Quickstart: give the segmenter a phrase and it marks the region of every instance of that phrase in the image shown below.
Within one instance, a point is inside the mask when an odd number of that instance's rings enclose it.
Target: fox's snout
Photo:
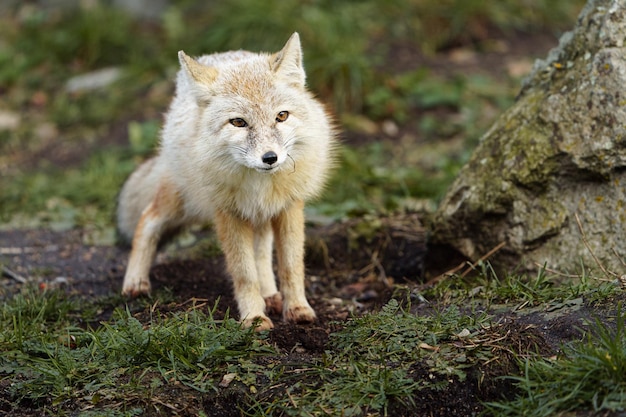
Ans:
[[[275,164],[278,160],[278,155],[273,151],[267,151],[261,158],[263,163],[268,165],[271,166]]]
[[[265,173],[277,171],[284,161],[285,157],[282,150],[276,151],[271,149],[265,151],[256,157],[256,162],[252,162],[249,166],[255,169],[260,172],[265,172]]]

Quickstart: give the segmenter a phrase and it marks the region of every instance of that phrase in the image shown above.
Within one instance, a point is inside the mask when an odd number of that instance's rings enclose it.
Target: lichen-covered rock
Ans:
[[[525,81],[516,103],[502,115],[484,136],[471,158],[447,193],[434,218],[431,242],[451,246],[472,260],[476,260],[504,241],[505,247],[489,260],[498,267],[532,270],[545,264],[560,271],[580,271],[581,261],[588,266],[596,266],[591,250],[606,269],[623,275],[626,258],[626,50],[626,0],[590,0],[580,15],[575,29],[562,36],[558,47],[551,51],[547,58],[536,63],[532,73]],[[588,245],[584,241],[576,216],[580,220]]]

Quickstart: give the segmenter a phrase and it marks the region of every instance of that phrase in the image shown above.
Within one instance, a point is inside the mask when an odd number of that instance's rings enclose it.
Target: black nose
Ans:
[[[273,151],[269,151],[262,156],[262,160],[264,164],[265,163],[269,165],[271,165],[277,162],[278,158],[277,154],[274,152]]]

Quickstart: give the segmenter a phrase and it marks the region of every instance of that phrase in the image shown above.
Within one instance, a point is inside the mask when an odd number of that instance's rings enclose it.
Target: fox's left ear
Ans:
[[[291,84],[293,84],[304,87],[306,77],[302,62],[302,53],[299,35],[297,32],[294,32],[285,45],[282,50],[270,56],[270,66],[273,72],[280,78]]]

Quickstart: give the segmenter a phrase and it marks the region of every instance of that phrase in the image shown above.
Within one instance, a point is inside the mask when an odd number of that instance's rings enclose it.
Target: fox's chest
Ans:
[[[228,184],[224,190],[223,197],[215,200],[221,202],[223,207],[254,223],[264,223],[274,217],[294,201],[298,200],[298,185],[285,175],[276,174],[268,175],[254,173],[243,178],[238,182]]]

